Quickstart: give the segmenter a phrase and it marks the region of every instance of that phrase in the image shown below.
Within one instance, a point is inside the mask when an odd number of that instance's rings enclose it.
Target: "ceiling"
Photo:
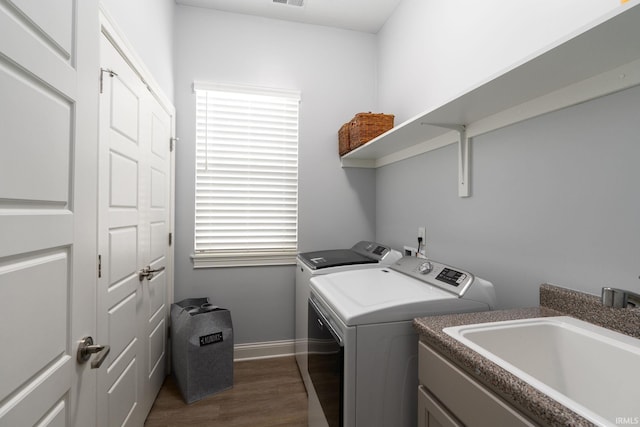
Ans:
[[[340,28],[376,34],[402,0],[175,0],[178,4],[201,7],[230,12],[253,15],[271,18]],[[303,6],[298,6],[301,2]]]

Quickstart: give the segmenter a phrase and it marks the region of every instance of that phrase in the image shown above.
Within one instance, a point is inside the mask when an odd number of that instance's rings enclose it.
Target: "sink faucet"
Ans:
[[[618,308],[631,308],[640,307],[640,294],[625,290],[608,287],[603,287],[602,289],[601,300],[602,304],[609,307]]]

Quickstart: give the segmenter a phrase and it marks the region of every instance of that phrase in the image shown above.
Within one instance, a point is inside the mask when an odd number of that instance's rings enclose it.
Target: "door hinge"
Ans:
[[[98,278],[101,278],[102,274],[102,267],[101,256],[99,253],[98,258]]]
[[[119,75],[110,69],[101,68],[100,71],[100,89],[99,93],[102,94],[103,92],[103,83],[104,73],[108,73],[110,77],[113,77]]]
[[[169,237],[168,242],[170,247],[172,244],[172,233],[169,233]]]
[[[173,152],[175,144],[179,141],[179,138],[175,137],[171,137],[173,138],[170,138],[170,152]]]

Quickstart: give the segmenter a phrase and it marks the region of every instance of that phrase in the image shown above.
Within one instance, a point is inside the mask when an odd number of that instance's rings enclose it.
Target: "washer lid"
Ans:
[[[366,257],[349,249],[336,249],[332,250],[326,250],[302,253],[299,254],[300,259],[311,268],[315,270],[332,267],[359,264],[363,264],[378,263],[376,259]]]
[[[311,290],[337,314],[347,326],[410,320],[427,315],[484,310],[488,309],[487,305],[480,302],[462,299],[439,288],[386,268],[363,269],[316,276],[311,279]]]
[[[313,270],[316,270],[333,267],[364,264],[374,264],[379,263],[386,266],[398,261],[402,256],[399,252],[379,243],[367,241],[360,241],[349,249],[338,249],[317,251],[313,252],[299,253],[298,258]]]

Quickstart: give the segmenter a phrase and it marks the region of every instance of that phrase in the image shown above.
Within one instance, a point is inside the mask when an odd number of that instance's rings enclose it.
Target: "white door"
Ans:
[[[171,230],[171,185],[172,179],[170,142],[171,138],[172,117],[150,93],[146,97],[148,108],[144,109],[144,118],[145,140],[150,141],[145,155],[145,168],[147,189],[140,192],[146,195],[144,199],[145,216],[140,223],[140,227],[145,227],[144,235],[149,237],[144,243],[143,252],[143,266],[157,272],[148,276],[142,282],[142,293],[144,304],[141,312],[139,333],[145,344],[143,351],[145,362],[141,377],[141,381],[144,386],[143,410],[145,415],[149,412],[166,376],[167,354],[168,347],[167,338],[169,323],[168,298],[172,284],[172,265],[169,247],[172,243]]]
[[[96,63],[98,1],[77,1],[71,0],[43,1],[13,0],[0,3],[0,426],[92,426],[95,422],[96,409],[95,396],[96,376],[89,363],[80,364],[75,360],[78,343],[84,336],[95,335],[96,221],[97,99],[94,70]]]
[[[170,150],[171,116],[157,101],[136,73],[108,39],[102,34],[100,45],[102,79],[100,100],[98,238],[101,272],[98,282],[98,340],[110,345],[111,351],[105,362],[107,369],[98,372],[98,426],[138,426],[142,424],[165,377],[168,321],[167,299],[171,264],[168,260],[170,224],[171,156]]]

